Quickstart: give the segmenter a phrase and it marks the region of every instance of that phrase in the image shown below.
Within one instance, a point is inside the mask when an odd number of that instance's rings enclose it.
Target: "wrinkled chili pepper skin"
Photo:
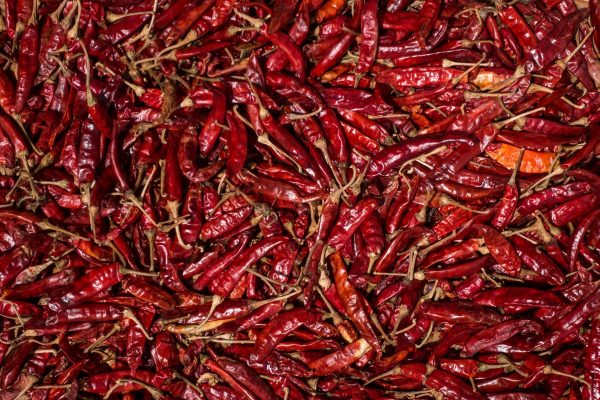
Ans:
[[[484,396],[478,393],[474,393],[471,387],[453,375],[442,370],[436,369],[426,378],[425,383],[427,387],[435,389],[441,392],[445,396],[449,398],[464,399],[484,399]]]
[[[429,135],[424,137],[412,139],[400,144],[389,147],[379,152],[374,156],[367,172],[367,177],[374,177],[380,174],[384,174],[395,168],[400,166],[405,162],[412,158],[420,155],[432,150],[445,144],[452,143],[459,141],[464,141],[469,142],[469,139],[461,135],[439,135],[437,136]]]
[[[38,65],[37,59],[38,55],[39,39],[38,25],[34,24],[28,23],[23,32],[21,38],[23,44],[20,46],[18,59],[19,65],[19,71],[16,89],[14,111],[18,113],[22,110],[32,88]]]
[[[58,311],[65,307],[79,303],[86,299],[94,296],[109,287],[119,282],[121,277],[119,264],[110,264],[106,266],[99,267],[92,271],[74,284],[66,288],[54,295],[48,306],[52,311]]]
[[[341,215],[337,223],[333,228],[327,240],[327,244],[337,250],[341,248],[341,247],[360,226],[362,222],[366,220],[375,210],[378,204],[374,199],[366,199],[360,202],[359,202],[351,209]]]
[[[240,1],[236,0],[97,0],[90,2],[6,0],[1,4],[0,148],[0,399],[152,398],[219,399],[389,398],[406,396],[457,399],[583,399],[600,397],[597,371],[600,244],[600,182],[597,158],[600,154],[600,60],[598,56],[600,13],[599,1],[551,0],[495,3],[389,0]]]
[[[363,301],[360,296],[348,281],[347,273],[342,259],[339,253],[335,252],[330,258],[332,268],[336,286],[338,292],[348,315],[361,335],[378,354],[382,354],[381,346],[369,319],[367,311],[363,305]]]

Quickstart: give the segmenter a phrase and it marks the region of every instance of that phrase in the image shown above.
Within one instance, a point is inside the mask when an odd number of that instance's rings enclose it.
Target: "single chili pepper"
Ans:
[[[376,82],[390,85],[396,88],[411,87],[423,87],[440,85],[444,85],[462,74],[461,70],[449,68],[427,67],[416,67],[412,68],[404,68],[390,69],[380,72],[376,77]]]
[[[366,0],[366,1],[361,14],[361,33],[359,47],[359,57],[356,68],[356,72],[359,74],[363,74],[369,71],[376,57],[377,51],[377,46],[379,38],[378,21],[378,14],[377,16],[378,6],[377,1],[373,0]]]
[[[574,304],[559,318],[550,326],[545,336],[536,346],[536,348],[549,348],[561,343],[571,334],[575,331],[593,314],[593,310],[599,301],[600,294],[597,287],[584,297]]]
[[[280,125],[264,107],[260,106],[259,109],[259,118],[268,134],[268,135],[273,137],[277,143],[281,145],[294,159],[309,176],[317,181],[322,181],[321,177],[314,168],[314,163],[312,158],[299,141]]]
[[[12,350],[8,353],[4,364],[0,370],[0,386],[2,389],[6,389],[16,381],[23,366],[33,351],[37,348],[37,344],[31,341],[25,341],[12,348]]]
[[[202,290],[218,276],[236,259],[240,256],[251,239],[250,235],[241,235],[238,241],[231,244],[231,247],[227,253],[209,268],[206,269],[198,278],[194,283],[194,288],[198,290]]]
[[[425,302],[421,304],[421,310],[424,316],[434,321],[441,322],[459,323],[483,325],[495,325],[499,323],[503,320],[502,316],[487,308],[465,301],[459,301],[457,302],[449,302],[441,303]]]
[[[480,240],[474,239],[467,239],[459,244],[446,247],[437,251],[429,253],[421,263],[421,268],[426,269],[437,263],[442,263],[447,264],[462,260],[471,256],[477,251],[481,244]]]
[[[177,2],[166,11],[157,22],[157,27],[161,27],[168,22],[172,24],[161,32],[160,37],[164,40],[165,44],[170,45],[182,36],[186,34],[196,21],[212,7],[216,0],[212,0],[188,9],[189,2]],[[179,17],[173,21],[173,18],[178,16],[179,13]],[[187,8],[185,13],[181,12]]]
[[[470,275],[476,273],[493,265],[494,261],[492,257],[488,255],[453,265],[438,268],[440,269],[428,269],[422,272],[418,271],[415,275],[416,278],[423,278],[428,280],[435,279],[442,279],[457,278]]]
[[[499,267],[506,273],[510,275],[516,275],[519,273],[521,266],[521,261],[516,252],[509,242],[497,231],[490,227],[484,226],[476,227],[482,232],[485,243],[491,254],[497,262]]]
[[[586,142],[585,146],[581,148],[575,152],[566,160],[561,164],[562,169],[567,169],[572,167],[577,164],[583,162],[591,157],[598,152],[597,148],[600,141],[598,134],[600,130],[600,125],[596,123],[592,123],[590,127],[590,131],[591,135],[590,140]]]
[[[221,127],[225,119],[226,113],[226,98],[219,89],[213,89],[213,101],[211,109],[206,121],[199,135],[198,139],[199,149],[201,154],[206,156],[214,147],[221,131]]]
[[[74,282],[79,275],[72,270],[63,270],[47,277],[24,285],[15,286],[4,290],[2,295],[9,299],[23,299],[39,297],[46,293],[47,289],[53,289],[68,285]]]
[[[475,303],[488,306],[499,307],[503,307],[507,305],[515,306],[536,307],[561,307],[565,305],[562,300],[554,294],[537,289],[531,288],[508,287],[504,288],[499,288],[490,290],[480,293],[473,299]]]
[[[515,213],[518,216],[528,216],[536,210],[544,210],[551,206],[564,203],[569,200],[582,194],[588,193],[592,190],[590,185],[586,182],[575,182],[567,184],[552,187],[529,195],[521,199]]]
[[[3,71],[0,74],[0,107],[7,113],[12,113],[12,109],[14,105],[15,99],[14,92],[15,94],[14,84],[11,78]]]
[[[592,398],[600,396],[600,383],[598,379],[598,348],[599,350],[598,344],[600,340],[600,321],[596,317],[592,322],[591,329],[588,333],[588,342],[585,348],[584,358],[585,374],[585,378],[589,385],[587,389],[588,396]]]
[[[316,316],[303,309],[299,309],[280,314],[278,318],[270,322],[258,335],[255,345],[255,351],[251,356],[251,360],[256,361],[264,360],[272,350],[292,332],[306,323],[316,320]]]
[[[513,217],[517,207],[518,195],[518,190],[516,186],[516,176],[522,157],[523,152],[520,158],[515,165],[512,176],[506,186],[504,193],[494,216],[490,224],[497,230],[501,231],[507,227]]]
[[[101,292],[105,289],[119,282],[122,276],[120,264],[113,263],[102,267],[98,267],[92,270],[74,283],[58,292],[54,294],[53,298],[48,304],[48,308],[54,311],[58,311],[64,308],[81,302],[92,297]]]
[[[343,33],[339,39],[335,41],[334,46],[329,48],[328,52],[324,56],[314,68],[310,71],[310,77],[315,78],[322,76],[325,72],[336,64],[343,56],[348,49],[353,43],[355,38],[353,34],[349,33]],[[335,2],[339,0],[331,0]]]
[[[407,246],[417,238],[421,241],[425,241],[432,237],[432,232],[427,228],[415,226],[399,233],[382,253],[375,263],[373,270],[379,272],[385,272],[397,259],[397,253]]]
[[[600,210],[596,209],[586,216],[581,220],[572,236],[573,236],[570,246],[569,257],[569,271],[575,271],[576,262],[579,249],[583,242],[584,237],[590,226],[600,215]]]
[[[158,287],[140,279],[130,277],[123,280],[122,283],[123,289],[127,292],[140,299],[156,306],[162,309],[172,309],[175,305],[175,301],[171,295]]]
[[[463,399],[484,399],[485,397],[478,393],[474,392],[470,386],[452,374],[439,369],[437,369],[425,378],[424,384],[428,387],[437,390],[445,396],[450,398]]]
[[[338,251],[344,243],[358,230],[361,225],[375,210],[378,205],[377,201],[373,199],[364,199],[359,202],[352,208],[342,214],[332,230],[327,240],[327,244]]]
[[[419,177],[415,176],[410,182],[403,181],[401,187],[396,194],[387,214],[385,223],[386,233],[391,234],[397,231],[403,216],[413,199],[417,191],[419,184]]]
[[[321,5],[318,9],[316,18],[319,23],[332,18],[339,14],[346,5],[346,0],[326,0],[325,4]]]
[[[19,48],[18,64],[19,72],[17,79],[14,110],[17,113],[21,112],[30,93],[38,67],[37,61],[39,48],[39,33],[37,23],[37,13],[33,9],[21,36],[21,44]]]
[[[309,363],[309,366],[317,376],[330,374],[343,368],[351,364],[356,361],[372,348],[365,339],[361,338],[356,341],[346,346],[342,349],[336,352],[315,360]]]
[[[509,6],[500,11],[498,15],[500,19],[516,36],[519,43],[523,48],[524,50],[528,52],[532,50],[537,46],[538,42],[534,34],[524,18],[520,14],[515,7]]]
[[[590,209],[594,209],[598,202],[598,196],[594,193],[590,193],[570,200],[550,211],[550,219],[556,226],[562,226],[577,218],[582,216],[587,213]]]
[[[336,252],[330,256],[330,261],[333,271],[335,284],[347,314],[363,337],[368,341],[369,347],[373,348],[378,354],[381,354],[381,347],[378,339],[370,322],[362,299],[354,287],[348,282],[348,278],[344,263],[339,253]]]
[[[441,8],[441,2],[437,0],[427,0],[423,5],[419,13],[418,20],[417,39],[421,48],[426,48],[426,40],[434,26]]]
[[[239,122],[237,118],[230,113],[229,112],[226,116],[229,128],[228,135],[228,141],[229,155],[227,161],[227,173],[232,177],[238,174],[245,164],[247,153],[247,133],[244,125]]]
[[[218,357],[216,360],[217,364],[234,377],[243,385],[258,398],[265,399],[273,399],[277,398],[270,387],[251,369],[243,364],[231,359],[223,357]]]

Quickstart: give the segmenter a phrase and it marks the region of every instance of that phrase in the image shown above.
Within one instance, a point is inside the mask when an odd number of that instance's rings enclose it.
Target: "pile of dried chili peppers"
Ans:
[[[507,400],[600,399],[600,0],[481,1],[477,0],[1,0],[0,15],[0,399],[478,399]]]

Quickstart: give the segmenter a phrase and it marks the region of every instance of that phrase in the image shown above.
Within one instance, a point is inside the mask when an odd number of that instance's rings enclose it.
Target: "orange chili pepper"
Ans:
[[[525,150],[519,171],[525,173],[545,173],[549,172],[557,156],[556,153],[550,152],[538,152],[529,150]],[[504,144],[494,144],[489,146],[486,151],[489,156],[497,162],[509,169],[513,169],[519,156],[520,148],[515,146],[510,145],[502,143]]]
[[[346,5],[346,0],[329,0],[319,8],[316,15],[316,19],[319,23],[337,16]]]

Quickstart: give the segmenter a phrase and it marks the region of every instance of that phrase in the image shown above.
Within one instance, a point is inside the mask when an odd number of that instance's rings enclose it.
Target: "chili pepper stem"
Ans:
[[[251,17],[241,12],[236,8],[232,9],[236,15],[241,18],[249,22],[256,29],[260,28],[264,23],[265,22],[261,19]]]
[[[439,204],[442,205],[451,205],[465,210],[471,212],[478,214],[485,214],[489,211],[483,211],[474,209],[459,203],[454,200],[449,196],[445,194],[442,194],[439,198]]]
[[[120,325],[117,323],[113,325],[113,326],[109,332],[101,336],[86,348],[84,349],[83,353],[88,353],[103,343],[103,342],[114,334],[120,331]]]
[[[150,272],[146,272],[140,271],[124,268],[120,268],[120,273],[138,276],[143,276],[155,278],[160,277],[159,273]]]
[[[300,293],[300,289],[299,288],[295,288],[294,290],[289,293],[276,297],[264,300],[251,303],[252,309],[256,309],[265,305],[268,304],[279,301],[286,300],[290,298],[295,296]]]
[[[547,182],[554,177],[557,176],[561,174],[566,171],[560,166],[558,166],[558,167],[544,177],[535,182],[531,185],[529,187],[521,196],[521,198],[522,198],[530,194],[534,191],[536,187],[543,183]]]
[[[25,374],[24,382],[20,382],[23,386],[23,387],[19,393],[13,398],[16,400],[21,399],[21,397],[25,395],[33,386],[39,379],[33,375],[27,374]]]
[[[149,392],[154,400],[159,400],[163,398],[163,393],[158,389],[149,385],[146,383],[136,379],[130,378],[122,378],[117,380],[115,384],[109,389],[103,398],[105,400],[111,397],[113,391],[117,389],[118,387],[123,385],[127,383],[134,383],[142,387]]]
[[[280,282],[263,275],[252,269],[247,269],[247,272],[259,278],[269,285],[270,289],[276,292],[275,288],[270,284],[272,284],[279,285],[284,287],[293,288],[298,288],[298,286],[292,285],[286,283]]]
[[[167,53],[173,51],[186,45],[193,42],[198,39],[197,33],[193,30],[191,30],[184,39],[170,46],[169,46],[157,53],[155,57],[139,60],[134,62],[133,65],[138,65],[152,61],[154,63],[148,68],[153,68],[159,65],[158,64],[159,60],[176,60],[174,53],[171,55],[163,56]]]
[[[429,327],[427,332],[425,336],[420,343],[415,344],[415,348],[418,349],[426,345],[433,331],[434,326],[434,322],[432,322]]]
[[[40,199],[39,193],[35,187],[35,184],[32,176],[30,172],[28,162],[27,162],[25,154],[21,153],[16,156],[21,160],[21,164],[23,165],[23,169],[21,173],[25,178],[29,184],[31,190],[31,194],[35,201]]]
[[[287,118],[291,121],[305,119],[315,116],[319,114],[323,111],[322,107],[320,107],[316,110],[308,113],[302,114],[289,114]]]
[[[477,68],[482,64],[485,59],[485,56],[481,58],[479,62],[471,66],[466,70],[455,78],[450,81],[450,86],[451,88],[457,85],[464,78],[471,72]]]
[[[76,238],[83,241],[88,241],[89,239],[67,230],[63,229],[52,224],[47,221],[41,221],[36,224],[43,230],[50,230],[69,236]]]
[[[397,368],[392,369],[374,377],[370,379],[363,384],[363,386],[366,386],[376,381],[387,377],[393,375],[400,373],[401,373],[401,369],[399,367],[395,367]]]
[[[583,46],[592,35],[595,31],[595,27],[592,27],[588,33],[584,36],[580,42],[573,51],[569,53],[569,54],[564,60],[560,59],[556,61],[556,63],[561,69],[565,70],[567,66],[567,65],[574,56],[580,51]]]
[[[149,252],[150,270],[151,272],[155,271],[155,263],[154,259],[155,253],[155,244],[156,230],[152,229],[148,229],[150,230],[144,230],[144,234],[148,240]]]
[[[73,384],[66,384],[62,385],[36,385],[31,388],[38,390],[57,389],[67,389],[71,388]]]
[[[123,315],[124,317],[133,321],[138,327],[144,336],[149,340],[153,340],[153,339],[139,319],[134,314],[131,310],[127,308],[127,309],[124,310]]]
[[[166,207],[172,219],[176,220],[178,217],[178,212],[180,205],[180,201],[172,201],[168,200]],[[176,236],[179,244],[183,249],[187,250],[191,249],[191,245],[185,243],[181,235],[179,224],[176,224],[175,227]]]
[[[98,206],[94,204],[93,206],[91,203],[91,184],[83,184],[80,189],[83,203],[87,205],[88,209],[88,214],[90,226],[90,229],[92,233],[94,241],[97,241],[96,222],[96,217],[98,214]]]
[[[72,29],[69,29],[67,33],[67,37],[71,39],[75,39],[79,37],[78,33],[79,25],[81,17],[81,11],[82,6],[81,5],[80,0],[75,0],[74,3],[74,8],[76,7],[77,11],[77,15],[75,21],[75,22],[71,28]]]

